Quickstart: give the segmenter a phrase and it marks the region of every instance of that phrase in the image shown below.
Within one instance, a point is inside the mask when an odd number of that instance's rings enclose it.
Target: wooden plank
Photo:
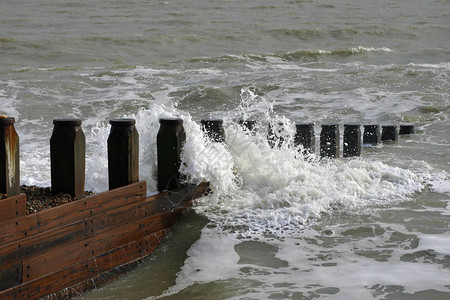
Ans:
[[[148,256],[146,255],[139,258],[126,263],[112,269],[106,272],[100,274],[92,278],[90,278],[79,283],[69,289],[60,290],[54,294],[56,299],[67,299],[72,297],[77,296],[94,288],[98,288],[107,284],[114,280],[120,276],[124,273],[131,270],[135,268]],[[146,250],[151,253],[156,247]]]
[[[131,202],[127,200],[121,205],[115,205],[111,199],[97,203],[94,209],[98,209],[96,213],[89,212],[89,217],[83,220],[17,241],[0,247],[0,267],[25,259],[28,263],[24,269],[25,277],[24,282],[33,282],[42,277],[48,277],[49,272],[53,272],[57,268],[61,269],[83,259],[89,259],[94,255],[104,252],[129,242],[134,241],[175,223],[184,208],[192,204],[191,200],[203,195],[208,186],[207,182],[197,187],[186,187],[181,189],[152,196],[140,202],[134,197]],[[54,222],[48,217],[44,226],[51,228],[51,224],[59,224],[60,220]],[[143,217],[146,222],[139,221],[138,217]],[[55,262],[50,255],[57,259],[60,263]],[[117,227],[122,230],[114,232]],[[162,213],[151,215],[162,210]],[[122,225],[130,222],[134,222],[129,225]],[[135,204],[125,206],[129,202]],[[94,239],[94,234],[100,236]],[[63,261],[62,266],[57,266]],[[67,245],[63,249],[61,245]],[[0,227],[7,223],[0,224]],[[91,277],[97,275],[93,273]]]
[[[3,199],[0,199],[0,223],[12,220],[26,215],[26,194],[21,194],[19,195]]]
[[[0,266],[12,264],[25,259],[29,260],[41,254],[52,252],[59,248],[72,249],[76,245],[75,250],[80,250],[79,245],[85,245],[82,249],[86,248],[90,245],[103,238],[102,232],[114,230],[131,222],[131,227],[126,231],[130,233],[130,237],[134,237],[133,233],[138,233],[140,227],[145,228],[147,233],[151,233],[152,228],[147,228],[150,222],[152,223],[161,222],[155,225],[159,231],[159,226],[165,227],[173,222],[168,214],[178,211],[169,209],[164,212],[168,213],[157,214],[157,201],[152,196],[143,201],[127,206],[123,206],[114,210],[109,210],[104,213],[61,227],[28,237],[28,238],[13,242],[0,247]],[[65,254],[57,257],[58,264],[63,264],[65,260],[71,261],[65,252]],[[47,267],[41,269],[50,272],[55,271]]]
[[[138,220],[148,214],[146,210],[154,212],[154,201],[146,201],[144,207],[139,203],[134,205],[124,206],[114,210],[109,210],[102,214],[75,222],[66,226],[60,227],[40,233],[18,241],[16,241],[0,247],[0,265],[4,265],[11,264],[19,260],[32,258],[43,253],[52,251],[67,244],[74,244],[85,241],[88,238],[103,232],[128,223],[128,222]],[[65,259],[63,256],[61,259]]]
[[[3,290],[13,287],[22,283],[22,264],[20,261],[20,263],[1,269],[0,270],[0,291]]]
[[[83,199],[48,209],[13,220],[2,223],[0,223],[0,245],[19,240],[62,225],[66,225],[91,215],[94,216],[107,210],[122,206],[142,200],[146,193],[146,185],[144,180],[140,182],[133,184],[110,191],[87,197]],[[189,186],[170,192],[166,192],[148,197],[158,199],[161,210],[168,209],[175,206],[177,202],[172,199],[190,200],[201,196],[210,184],[202,183],[196,187]],[[184,194],[184,198],[179,196]]]
[[[7,290],[0,292],[0,298],[5,300],[10,299],[36,299],[63,290],[76,285],[83,281],[97,276],[102,273],[121,265],[130,263],[137,259],[145,257],[149,255],[159,243],[166,233],[165,229],[158,232],[145,237],[136,241],[120,247],[98,256],[82,261],[60,271],[51,274],[25,283]],[[65,296],[60,299],[66,298]]]
[[[51,208],[6,222],[0,224],[0,245],[6,244],[15,241],[43,232],[47,230],[69,224],[91,216],[94,216],[107,210],[115,208],[142,200],[146,197],[146,185],[145,180],[137,183],[133,184],[113,190],[97,194],[72,202],[59,206]]]
[[[86,224],[82,220],[69,226],[61,227],[54,230],[33,236],[29,238],[8,244],[0,247],[0,266],[10,265],[26,257],[37,255],[55,247],[57,247],[66,243],[71,243],[83,240],[87,236],[91,233],[90,228],[91,228],[90,223]]]
[[[183,210],[181,207],[172,211],[162,212],[123,226],[98,234],[76,243],[71,243],[57,249],[32,258],[23,260],[24,272],[24,282],[30,281],[43,276],[49,273],[57,271],[71,265],[75,262],[83,260],[105,252],[136,240],[142,239],[143,237],[167,228],[171,225],[176,222]]]

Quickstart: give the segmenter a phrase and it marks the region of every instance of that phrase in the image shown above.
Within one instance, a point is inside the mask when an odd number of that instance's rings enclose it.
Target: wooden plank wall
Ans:
[[[149,255],[166,233],[167,228],[176,222],[185,208],[191,204],[193,199],[200,197],[207,190],[208,184],[202,184],[197,187],[188,186],[174,191],[163,193],[146,198],[146,182],[139,182],[120,188],[102,193],[46,210],[0,223],[0,279],[5,277],[11,278],[0,285],[0,299],[33,299],[55,293],[61,298],[70,297],[70,293],[81,292],[103,282],[101,274],[114,269],[117,273]],[[73,287],[69,293],[67,287]]]

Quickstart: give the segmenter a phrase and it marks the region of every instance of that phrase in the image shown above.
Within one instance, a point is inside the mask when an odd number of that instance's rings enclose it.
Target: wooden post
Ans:
[[[247,131],[251,132],[252,135],[254,135],[256,130],[256,126],[257,122],[254,120],[239,120],[238,123],[240,125],[244,128],[245,131]]]
[[[63,193],[67,193],[79,199],[85,196],[84,186],[85,184],[85,136],[81,128],[82,121],[78,119],[56,119],[53,121],[54,127],[50,141],[51,173],[52,194]]]
[[[108,138],[108,168],[109,190],[113,189],[140,181],[139,180],[139,136],[135,126],[136,121],[133,119],[115,119],[110,120],[111,128],[110,134]]]
[[[276,144],[278,148],[282,148],[281,147],[284,141],[284,137],[282,136],[283,130],[283,122],[279,122],[277,125],[273,126],[273,125],[269,123],[268,130],[268,142],[271,148],[274,148]]]
[[[386,126],[382,126],[382,134],[381,139],[383,142],[392,141],[398,141],[398,129],[396,125],[384,125]]]
[[[201,120],[202,129],[212,141],[217,142],[224,142],[225,140],[225,134],[223,126],[223,120],[219,119],[211,119],[209,120]]]
[[[361,134],[360,125],[358,124],[344,124],[343,150],[343,157],[347,157],[360,156],[361,152]]]
[[[340,141],[339,124],[325,124],[320,127],[322,127],[320,135],[320,156],[323,157],[338,158],[340,155],[340,146],[339,148]]]
[[[381,141],[380,126],[378,125],[364,125],[363,143],[366,144],[378,145]]]
[[[20,169],[19,164],[20,160],[19,155],[19,138],[14,128],[15,119],[2,117],[0,120],[0,193],[5,194],[9,197],[20,195]]]
[[[177,188],[183,186],[180,182],[180,174],[179,170],[181,163],[181,154],[183,145],[186,139],[185,131],[184,131],[182,119],[160,119],[160,128],[157,137],[157,152],[158,174],[158,189],[160,192]]]
[[[294,146],[297,147],[300,145],[302,145],[304,149],[304,153],[314,153],[315,151],[315,138],[314,123],[303,123],[299,124],[296,124],[296,133],[294,139]]]
[[[414,125],[406,124],[402,124],[404,125],[400,125],[400,130],[399,134],[401,135],[410,134],[414,134],[415,132],[415,130]]]

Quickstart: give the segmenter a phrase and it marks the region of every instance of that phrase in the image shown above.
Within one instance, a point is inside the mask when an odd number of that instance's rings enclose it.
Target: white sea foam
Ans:
[[[450,195],[450,179],[438,179],[430,182],[432,185],[434,190],[439,193],[444,193],[448,195]]]
[[[448,255],[448,235],[421,235],[419,246],[414,246],[413,235],[400,226],[392,225],[377,225],[370,231],[365,230],[367,237],[357,235],[358,227],[333,227],[333,236],[328,236],[311,229],[306,229],[294,237],[251,239],[236,238],[236,234],[223,232],[220,228],[203,228],[201,238],[192,245],[188,252],[188,256],[177,277],[176,284],[162,294],[162,298],[199,285],[224,281],[230,284],[234,282],[249,282],[250,288],[240,288],[240,293],[229,299],[240,299],[244,297],[259,299],[268,299],[279,293],[292,297],[313,293],[332,299],[380,299],[392,293],[399,292],[406,294],[432,289],[448,293],[448,282],[449,270],[438,265],[427,262],[427,254],[429,249],[443,255]],[[355,239],[348,236],[351,231],[356,233]],[[377,230],[382,234],[372,237]],[[403,237],[404,241],[397,241],[397,237]]]
[[[9,96],[7,90],[10,89],[15,89],[13,88],[18,86],[18,82],[11,80],[4,81],[0,80],[0,101],[1,105],[0,110],[0,114],[5,115],[9,117],[16,116],[19,116],[19,114],[17,110],[14,106],[14,96]],[[16,121],[19,119],[16,117]]]
[[[421,67],[435,69],[433,68],[439,69],[441,68],[445,70],[446,71],[450,70],[450,63],[448,62],[440,62],[442,63],[434,64],[426,64],[412,63],[408,63],[408,66],[417,67]]]
[[[272,66],[280,70],[292,70],[305,71],[305,73],[310,72],[317,72],[334,73],[338,71],[339,70],[334,68],[332,69],[316,68],[312,68],[304,67],[294,64],[288,64],[284,63],[286,64],[276,64]]]
[[[392,52],[392,50],[390,48],[384,47],[377,48],[373,47],[367,47],[359,46],[351,49],[352,53],[372,52]]]
[[[17,116],[19,115],[18,111],[14,108],[13,102],[11,99],[3,98],[1,94],[0,96],[0,101],[2,104],[2,108],[1,106],[0,113],[1,115],[10,116]],[[18,119],[20,118],[16,118],[16,121],[20,120]]]
[[[336,209],[341,210],[354,209],[359,207],[384,205],[408,199],[408,195],[424,187],[418,176],[409,171],[389,166],[379,162],[369,162],[362,160],[338,161],[334,162],[308,161],[301,158],[296,158],[294,153],[277,149],[264,152],[253,145],[245,149],[240,148],[235,152],[234,169],[242,185],[234,194],[221,197],[215,200],[215,206],[211,207],[211,197],[203,198],[197,210],[220,223],[232,226],[247,226],[253,232],[262,232],[273,231],[279,234],[293,230],[311,220],[319,218],[322,213],[328,213]]]
[[[450,233],[445,233],[447,234],[433,235],[420,235],[420,239],[418,249],[416,250],[431,250],[441,255],[445,255],[450,256]]]
[[[181,270],[177,277],[177,282],[186,287],[194,283],[227,279],[234,276],[240,267],[238,264],[239,258],[238,254],[234,251],[234,247],[238,242],[238,240],[232,236],[228,236],[218,235],[217,232],[205,230],[203,234],[203,238],[194,243],[187,252],[188,257],[184,263],[186,267]]]

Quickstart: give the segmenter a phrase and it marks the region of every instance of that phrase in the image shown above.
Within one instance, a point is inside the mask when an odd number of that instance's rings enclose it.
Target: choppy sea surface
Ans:
[[[199,200],[151,256],[136,269],[110,284],[78,297],[84,299],[446,299],[450,296],[450,135],[449,131],[450,9],[448,0],[391,0],[369,1],[341,0],[252,0],[132,1],[2,0],[0,6],[0,114],[15,117],[21,152],[21,180],[23,184],[50,185],[49,143],[53,118],[80,117],[87,139],[86,188],[99,192],[107,189],[106,139],[109,133],[108,121],[113,118],[134,117],[140,136],[141,179],[147,180],[149,193],[156,192],[156,138],[159,117],[182,117],[187,135],[182,170],[191,184],[210,180],[213,193]],[[415,124],[415,135],[401,136],[398,142],[363,148],[361,158],[321,160],[317,153],[305,159],[293,145],[294,123],[315,122],[316,139],[323,123],[346,124]],[[211,143],[203,138],[199,123],[204,118],[224,118],[226,144]],[[284,123],[285,140],[281,148],[270,148],[266,140],[267,124]],[[238,119],[256,119],[259,123],[257,135],[250,135],[235,124]]]

